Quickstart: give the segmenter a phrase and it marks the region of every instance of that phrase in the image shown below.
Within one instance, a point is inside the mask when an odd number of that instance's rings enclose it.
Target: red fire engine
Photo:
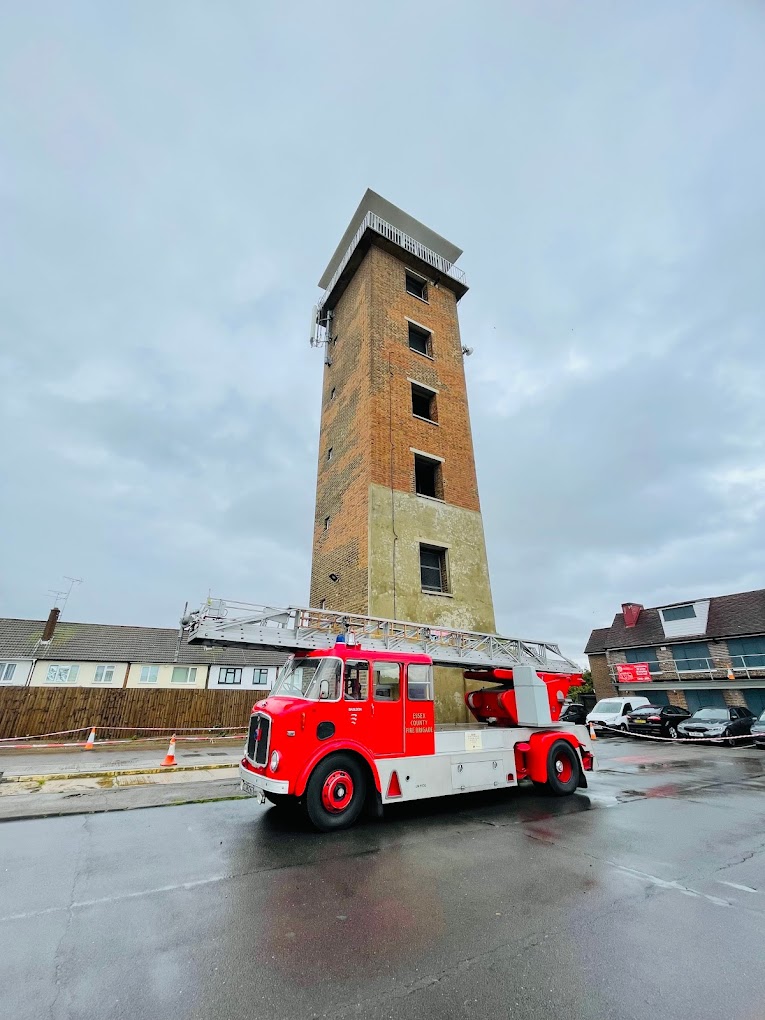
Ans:
[[[559,796],[587,785],[586,773],[596,767],[587,727],[560,723],[560,711],[568,688],[581,684],[581,672],[551,644],[310,609],[280,609],[212,600],[183,620],[190,642],[221,645],[240,644],[289,650],[291,654],[268,697],[254,705],[240,774],[243,791],[282,806],[301,804],[314,826],[323,832],[351,826],[364,809],[380,816],[384,805],[461,793],[515,787],[525,778]],[[433,665],[461,666],[465,678],[488,685],[466,695],[466,703],[476,723],[440,726],[435,723]]]

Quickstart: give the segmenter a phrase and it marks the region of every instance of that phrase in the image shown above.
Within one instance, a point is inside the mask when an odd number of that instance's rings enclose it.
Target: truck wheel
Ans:
[[[551,792],[558,797],[574,793],[578,786],[579,780],[579,763],[578,756],[569,741],[559,740],[553,743],[548,751],[547,762],[547,784]]]
[[[348,827],[356,821],[363,807],[366,797],[366,780],[363,770],[351,755],[339,753],[329,756],[318,764],[311,775],[305,791],[305,809],[312,824],[321,832],[334,831]]]

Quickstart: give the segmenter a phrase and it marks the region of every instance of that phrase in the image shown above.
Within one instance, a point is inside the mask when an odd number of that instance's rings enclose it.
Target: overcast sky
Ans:
[[[261,3],[249,2],[0,3],[0,529],[0,615],[44,617],[65,574],[84,578],[66,609],[69,620],[174,626],[184,605],[212,594],[275,604],[305,604],[308,590],[322,362],[307,340],[317,280],[368,185],[459,245],[471,289],[460,305],[474,436],[498,630],[555,640],[579,656],[592,626],[607,626],[622,600],[652,603],[765,587],[765,6],[757,0],[558,2]]]

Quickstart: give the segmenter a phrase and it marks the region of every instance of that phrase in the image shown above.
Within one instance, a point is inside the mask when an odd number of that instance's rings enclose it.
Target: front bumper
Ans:
[[[257,795],[262,792],[266,792],[285,795],[289,793],[289,782],[286,780],[278,780],[269,778],[251,770],[242,763],[240,763],[239,770],[239,776],[242,783],[242,788],[244,792],[253,795]]]

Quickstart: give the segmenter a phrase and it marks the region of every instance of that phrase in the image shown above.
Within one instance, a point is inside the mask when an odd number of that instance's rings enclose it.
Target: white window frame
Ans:
[[[159,669],[159,665],[142,665],[139,679],[139,683],[144,684],[156,684],[158,681]]]
[[[242,667],[224,666],[219,667],[218,682],[219,685],[229,687],[241,686],[243,681],[243,671]],[[224,675],[229,672],[238,673],[238,678],[230,681],[224,679]]]
[[[253,687],[269,687],[269,672],[268,668],[262,667],[255,667],[253,670]],[[264,676],[263,681],[256,680],[256,675]]]
[[[51,663],[48,667],[46,678],[46,683],[66,685],[76,685],[79,673],[79,664],[72,664],[62,665],[59,663]]]
[[[412,296],[426,304],[430,304],[428,298],[430,281],[425,277],[408,268],[405,268],[405,292],[410,296]],[[415,279],[424,285],[423,289],[426,296],[423,297],[410,291],[407,286],[407,277],[411,277],[414,281]]]
[[[195,684],[196,680],[197,667],[191,666],[183,666],[175,665],[172,670],[171,679],[171,683],[181,686],[191,686]],[[186,671],[186,679],[175,679],[176,672],[181,671],[182,670]]]
[[[116,664],[112,663],[103,663],[96,666],[94,678],[94,684],[109,684],[113,682]]]
[[[2,661],[0,664],[0,684],[10,684],[12,681],[19,663],[12,661]]]

